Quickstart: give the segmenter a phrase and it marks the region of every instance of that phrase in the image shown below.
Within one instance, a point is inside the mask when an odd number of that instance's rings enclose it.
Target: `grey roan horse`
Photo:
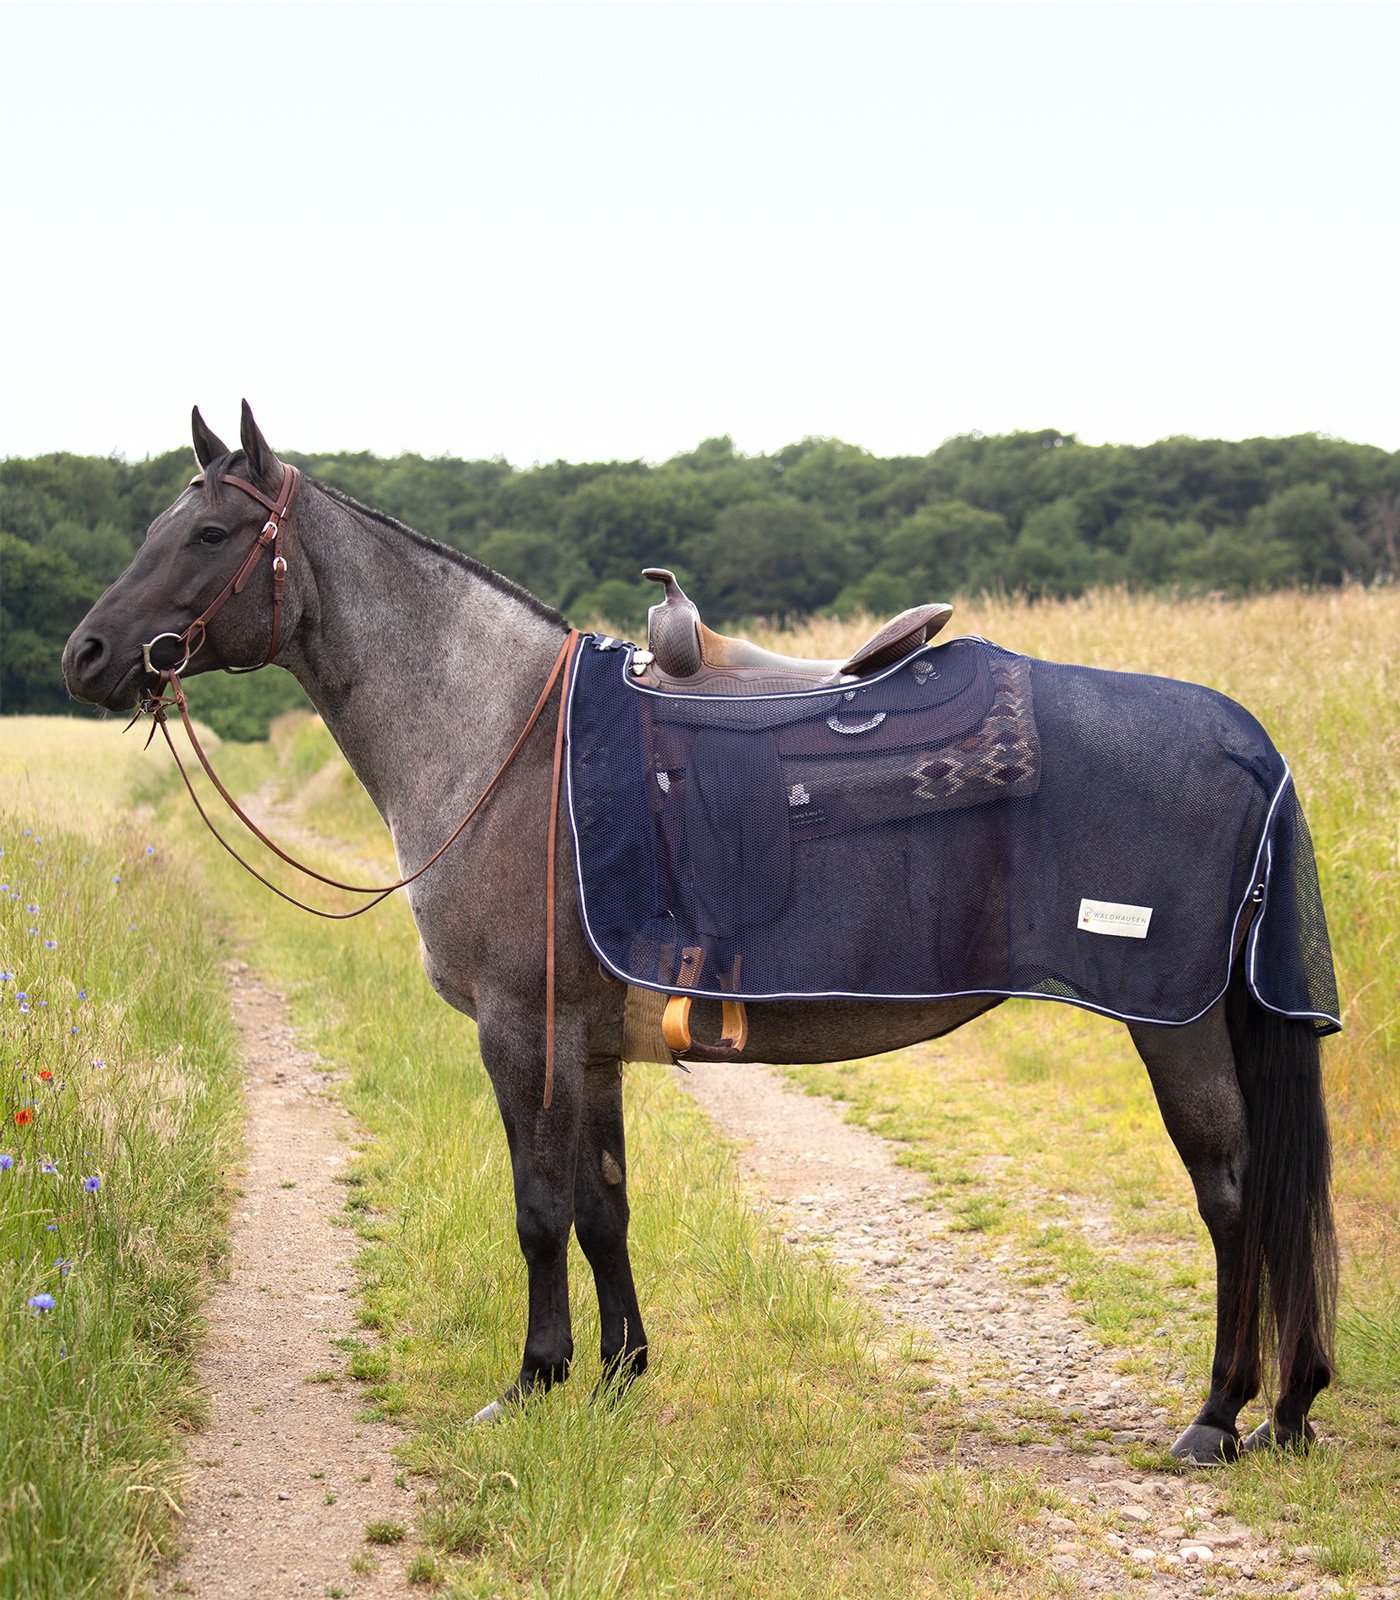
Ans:
[[[567,829],[560,841],[555,1084],[551,1106],[543,1107],[545,855],[557,694],[500,786],[461,839],[408,891],[427,977],[445,1001],[474,1018],[510,1145],[520,1245],[528,1266],[529,1312],[521,1371],[505,1397],[514,1400],[566,1377],[573,1352],[565,1263],[571,1225],[592,1268],[600,1302],[603,1370],[623,1382],[644,1371],[648,1352],[630,1267],[620,1064],[625,988],[600,970],[577,919]],[[558,614],[489,569],[314,481],[303,481],[289,530],[278,662],[298,678],[390,828],[402,872],[424,863],[455,826],[512,746],[559,652],[567,626]],[[1330,1159],[1317,1038],[1311,1026],[1268,1013],[1247,992],[1238,963],[1227,995],[1189,1026],[1131,1026],[1169,1133],[1189,1172],[1217,1257],[1217,1335],[1209,1395],[1175,1452],[1199,1461],[1233,1458],[1241,1448],[1236,1415],[1261,1390],[1263,1334],[1276,1338],[1281,1372],[1273,1414],[1242,1447],[1305,1442],[1309,1406],[1332,1374],[1329,1339],[1336,1270],[1329,1188]],[[220,480],[231,473],[275,497],[284,473],[244,403],[240,451],[230,452],[194,412],[194,451],[205,475],[154,522],[138,555],[70,637],[62,665],[72,695],[123,712],[136,706],[146,684],[141,647],[155,635],[185,629],[241,566],[265,518],[256,501]],[[938,1003],[807,1002],[754,1006],[745,1058],[776,1063],[846,1060],[944,1035],[1000,1002],[983,997]],[[263,562],[212,621],[188,672],[262,664],[272,637],[272,562]]]

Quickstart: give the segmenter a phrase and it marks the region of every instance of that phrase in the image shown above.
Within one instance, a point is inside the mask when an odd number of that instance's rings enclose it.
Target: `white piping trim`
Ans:
[[[1192,1016],[1176,1022],[1115,1011],[1091,1001],[1034,990],[985,988],[937,993],[872,993],[868,991],[782,991],[767,993],[731,992],[728,997],[748,1002],[842,1000],[931,1004],[954,999],[981,997],[1022,998],[1063,1003],[1123,1022],[1182,1028],[1202,1019],[1224,997],[1229,985],[1231,962],[1227,967],[1225,984],[1211,1001]],[[630,985],[666,994],[687,992],[698,998],[724,998],[704,991],[682,990],[639,979],[614,964],[603,951],[589,923],[582,873],[582,853],[574,818],[571,748],[573,702],[580,674],[576,671],[570,674],[565,757],[569,823],[573,846],[579,915],[591,950],[609,974]],[[1266,813],[1247,889],[1231,925],[1230,946],[1233,950],[1239,923],[1259,881],[1260,858],[1267,860],[1265,883],[1272,860],[1270,829],[1280,800],[1293,784],[1288,759],[1281,757],[1286,771]],[[1292,1020],[1322,1020],[1341,1027],[1341,1019],[1320,1011],[1285,1012],[1267,1004],[1256,991],[1253,968],[1254,952],[1267,900],[1267,886],[1265,899],[1246,937],[1247,979],[1252,996],[1266,1009]],[[636,691],[662,698],[675,698],[662,691],[642,688],[630,680],[628,670],[634,645],[624,646],[621,664],[623,681]],[[793,698],[791,693],[769,696],[706,696],[714,701]],[[873,683],[906,664],[908,656],[890,670],[864,682]],[[832,691],[796,691],[796,698]],[[978,636],[959,636],[990,644]],[[1017,654],[994,645],[990,646],[1009,655]],[[585,635],[580,646],[594,635]]]

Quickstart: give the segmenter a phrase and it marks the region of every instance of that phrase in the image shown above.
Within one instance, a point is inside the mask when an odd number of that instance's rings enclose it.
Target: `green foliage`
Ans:
[[[1100,583],[1126,583],[1135,589],[1239,595],[1290,585],[1331,586],[1400,573],[1400,454],[1313,435],[1234,442],[1173,437],[1144,447],[1086,446],[1071,435],[1051,429],[949,439],[926,456],[883,458],[839,439],[807,438],[768,455],[742,456],[724,435],[664,462],[554,462],[518,471],[505,461],[345,453],[286,457],[314,477],[482,561],[575,618],[641,631],[650,597],[639,571],[650,564],[686,569],[686,587],[716,623],[813,612],[889,614],[924,600],[1005,590],[1041,597],[1075,596]],[[179,450],[138,463],[60,454],[0,462],[0,519],[18,544],[5,545],[6,645],[3,708],[15,712],[68,708],[57,667],[64,638],[97,593],[124,569],[150,521],[188,481],[192,458]],[[230,738],[264,737],[268,716],[298,701],[286,684],[277,691],[249,686],[202,690],[208,718]]]
[[[775,498],[747,501],[721,512],[712,530],[694,535],[686,544],[685,554],[697,577],[697,599],[708,614],[720,620],[756,614],[775,616],[805,614],[835,599],[853,563],[851,539],[810,504]]]
[[[0,706],[6,711],[60,711],[68,709],[67,696],[56,668],[64,643],[102,588],[61,551],[37,548],[12,535],[0,533],[0,564],[4,565],[1,593],[3,635],[0,639]]]

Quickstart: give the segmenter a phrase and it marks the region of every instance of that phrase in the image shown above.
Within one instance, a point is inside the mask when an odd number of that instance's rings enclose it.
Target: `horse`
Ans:
[[[386,823],[404,876],[428,861],[495,773],[497,789],[453,846],[407,887],[426,975],[441,999],[473,1019],[509,1144],[519,1245],[528,1269],[528,1313],[520,1371],[478,1415],[486,1420],[567,1378],[573,1357],[566,1251],[572,1227],[595,1278],[604,1384],[626,1385],[646,1371],[649,1350],[631,1271],[622,1080],[625,987],[596,960],[581,926],[567,829],[551,883],[551,748],[563,710],[552,700],[504,773],[499,770],[570,635],[564,616],[490,568],[311,478],[302,480],[293,516],[265,514],[294,482],[243,403],[239,450],[231,450],[192,412],[197,478],[151,525],[140,551],[70,636],[62,660],[72,697],[125,713],[149,693],[156,635],[184,642],[183,674],[275,663],[295,675]],[[1184,1462],[1215,1463],[1263,1448],[1305,1447],[1314,1436],[1307,1412],[1335,1371],[1330,1347],[1338,1265],[1330,1193],[1330,1147],[1316,1027],[1261,1007],[1243,979],[1246,914],[1238,925],[1228,986],[1206,1013],[1187,1025],[1128,1024],[1170,1136],[1188,1171],[1216,1256],[1216,1332],[1208,1395],[1172,1450]],[[941,1037],[1003,1002],[987,994],[938,1001],[778,1000],[755,1007],[740,1059],[777,1064],[846,1061]],[[1260,1391],[1270,1347],[1279,1373],[1270,1417],[1242,1441],[1236,1417]],[[547,986],[542,952],[557,893],[553,971]],[[277,556],[270,565],[255,559],[276,521]]]

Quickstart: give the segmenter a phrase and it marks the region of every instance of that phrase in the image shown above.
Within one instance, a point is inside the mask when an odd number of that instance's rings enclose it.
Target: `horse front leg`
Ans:
[[[1240,1449],[1237,1414],[1260,1389],[1259,1310],[1259,1270],[1245,1239],[1245,1191],[1250,1155],[1247,1114],[1223,1006],[1219,1004],[1197,1023],[1177,1028],[1134,1025],[1129,1030],[1148,1071],[1168,1134],[1186,1165],[1216,1255],[1216,1336],[1209,1393],[1197,1416],[1171,1448],[1176,1458],[1204,1462],[1236,1459]]]
[[[646,1370],[647,1346],[628,1253],[629,1208],[620,1060],[592,1063],[583,1075],[583,1100],[574,1189],[575,1228],[581,1247],[593,1271],[599,1304],[601,1328],[600,1350],[605,1384],[611,1381],[626,1385]]]
[[[481,1030],[482,1055],[493,1084],[505,1128],[512,1163],[518,1239],[528,1273],[528,1321],[520,1374],[501,1400],[486,1406],[474,1420],[493,1421],[503,1414],[504,1406],[545,1390],[568,1376],[573,1350],[568,1284],[568,1241],[573,1222],[574,1186],[581,1110],[582,1048],[570,1048],[565,1027],[559,1030],[551,1106],[543,1107],[544,1059],[542,1031],[536,1027],[501,1028],[483,1023]],[[522,1049],[521,1041],[539,1032],[538,1050]]]

